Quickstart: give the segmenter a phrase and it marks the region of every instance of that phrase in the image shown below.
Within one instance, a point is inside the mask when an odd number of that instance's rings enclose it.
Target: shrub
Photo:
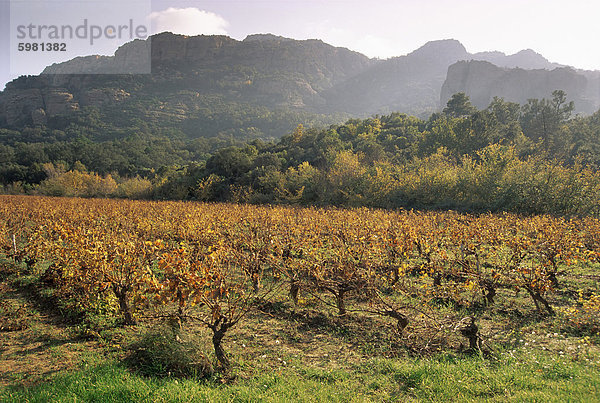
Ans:
[[[140,340],[130,346],[131,352],[125,361],[129,367],[146,376],[169,377],[197,377],[204,378],[213,375],[213,368],[210,362],[203,352],[198,344],[191,341],[183,341],[180,337],[180,333],[169,327],[164,326],[149,331],[142,336]]]

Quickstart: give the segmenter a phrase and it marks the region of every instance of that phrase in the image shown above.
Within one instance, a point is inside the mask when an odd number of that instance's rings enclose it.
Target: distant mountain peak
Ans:
[[[551,70],[565,66],[555,63],[553,63],[537,52],[529,48],[510,55],[497,51],[489,52],[482,52],[476,53],[471,56],[471,59],[476,60],[480,60],[489,62],[500,67],[513,68],[517,67],[528,70],[535,69],[542,69]]]
[[[448,54],[448,53],[461,54],[468,54],[467,50],[461,42],[455,39],[445,39],[439,40],[429,41],[419,48],[411,53],[411,55],[426,53],[434,53],[442,52]]]
[[[515,55],[532,55],[541,56],[539,53],[530,48],[526,48],[528,49],[524,49],[514,54]]]
[[[294,41],[294,39],[268,33],[266,34],[251,34],[246,37],[243,41],[246,42],[266,42],[275,41],[279,42],[283,41],[288,42]]]
[[[424,63],[433,63],[447,66],[459,60],[463,60],[469,58],[469,54],[463,44],[457,40],[453,39],[440,40],[430,41],[406,56]],[[445,73],[446,68],[442,69]]]
[[[448,39],[433,40],[426,42],[424,45],[417,49],[417,50],[428,47],[440,47],[438,46],[445,47],[451,46],[453,47],[460,48],[466,51],[466,50],[463,44],[458,40],[451,38],[446,38]]]
[[[192,122],[212,107],[213,102],[221,106],[234,109],[242,105],[250,105],[269,110],[289,110],[323,114],[349,114],[360,116],[398,111],[426,116],[440,108],[454,92],[466,92],[477,106],[484,107],[494,94],[518,101],[532,97],[543,97],[555,89],[564,89],[582,112],[595,111],[600,103],[600,73],[561,69],[530,48],[511,55],[496,51],[470,54],[457,39],[431,40],[410,54],[385,60],[376,60],[359,53],[330,45],[318,39],[296,40],[268,33],[250,35],[241,41],[224,35],[206,35],[190,36],[163,32],[152,36],[151,40],[130,42],[120,47],[113,56],[88,56],[49,66],[41,77],[23,77],[6,85],[6,90],[0,93],[0,126],[16,127],[43,123],[54,116],[65,115],[89,106],[99,108],[121,108],[128,113],[139,105],[154,101],[154,109],[134,112],[148,119],[158,119],[168,115],[172,122]],[[131,67],[151,69],[149,75],[122,75],[123,68]],[[150,48],[150,60],[138,56]],[[142,67],[133,63],[143,60]],[[120,74],[90,74],[98,72]]]

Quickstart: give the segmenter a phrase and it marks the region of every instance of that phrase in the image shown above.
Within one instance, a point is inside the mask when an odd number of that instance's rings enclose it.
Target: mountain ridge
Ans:
[[[213,35],[187,36],[165,32],[152,36],[150,41],[134,41],[121,46],[113,56],[87,56],[47,67],[41,76],[21,77],[8,84],[0,94],[0,127],[20,127],[46,124],[49,119],[72,113],[86,107],[123,109],[123,120],[128,113],[142,119],[165,119],[176,125],[185,125],[198,120],[199,113],[206,122],[215,102],[243,110],[246,105],[254,105],[274,113],[281,110],[315,114],[355,116],[360,117],[397,111],[424,116],[438,110],[450,91],[472,92],[471,87],[460,83],[477,82],[492,94],[498,87],[482,81],[488,73],[492,77],[502,71],[482,68],[465,70],[466,63],[480,59],[499,69],[518,70],[520,64],[527,70],[542,69],[535,74],[536,80],[544,84],[535,94],[549,96],[553,89],[566,89],[569,95],[583,103],[584,113],[600,103],[600,93],[590,88],[600,82],[600,73],[573,69],[551,62],[532,50],[523,50],[510,56],[498,51],[469,53],[459,41],[452,39],[430,41],[408,54],[384,60],[372,59],[355,51],[330,45],[318,39],[297,40],[269,34],[253,34],[240,41],[226,36]],[[125,68],[136,68],[136,61],[149,62],[139,56],[149,45],[152,74],[136,76],[128,75],[94,75],[100,70],[109,72]],[[484,95],[475,94],[476,104],[484,108]],[[567,83],[577,82],[568,88],[560,88],[562,78]],[[88,67],[90,74],[71,74]],[[471,76],[475,73],[484,75],[480,77]],[[559,74],[550,73],[560,68]]]

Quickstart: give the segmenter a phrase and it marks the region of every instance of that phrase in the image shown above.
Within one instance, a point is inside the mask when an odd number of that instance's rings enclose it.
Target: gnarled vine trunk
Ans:
[[[136,322],[133,316],[129,302],[129,292],[128,288],[120,285],[114,284],[112,288],[115,295],[118,301],[120,310],[123,316],[125,326],[126,325],[135,325]]]
[[[345,289],[341,288],[337,291],[336,298],[336,303],[338,310],[339,315],[341,316],[346,315],[346,310],[344,297],[346,292]]]
[[[295,279],[291,279],[290,281],[290,285],[289,294],[294,306],[298,306],[298,297],[300,286],[299,287],[299,282]]]
[[[540,305],[541,304],[549,315],[553,316],[555,313],[553,309],[545,298],[538,292],[528,288],[527,290],[533,300],[537,310],[540,312],[542,312]]]
[[[222,340],[225,334],[225,331],[215,331],[212,338],[213,346],[216,356],[223,369],[228,369],[230,366],[230,362],[226,355],[225,351],[222,346]]]

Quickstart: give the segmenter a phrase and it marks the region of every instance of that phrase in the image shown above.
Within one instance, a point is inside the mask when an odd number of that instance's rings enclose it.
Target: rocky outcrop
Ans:
[[[58,115],[64,115],[79,109],[79,104],[74,99],[73,94],[70,93],[63,89],[51,89],[44,92],[43,96],[46,114],[50,117]]]
[[[162,33],[151,37],[151,60],[153,66],[181,64],[182,63],[189,64],[198,62],[205,63],[210,60],[222,56],[222,48],[229,46],[234,46],[238,41],[226,36],[207,36],[203,35],[190,37],[183,35],[178,35],[170,33]]]
[[[470,54],[461,43],[455,40],[442,40],[429,42],[415,51],[407,55],[383,61],[356,77],[333,88],[325,93],[329,105],[335,110],[341,110],[364,115],[397,111],[419,115],[425,117],[440,108],[440,98],[443,102],[442,107],[452,94],[462,91],[468,92],[478,106],[489,104],[490,94],[495,93],[510,94],[511,99],[518,99],[524,102],[539,95],[547,97],[544,80],[560,81],[561,70],[547,75],[541,72],[530,74],[531,84],[521,87],[521,92],[512,89],[512,82],[518,82],[520,74],[506,75],[503,67],[521,67],[526,75],[525,70],[540,69],[554,70],[563,66],[550,62],[541,55],[529,49],[510,55],[500,52],[485,52]],[[465,74],[464,70],[447,68],[455,63],[470,60],[478,60],[482,63],[474,62],[467,65],[459,63],[458,66],[468,66],[471,72]],[[580,92],[582,83],[576,80],[568,88],[574,92]],[[582,109],[588,110],[592,107],[588,99],[579,98]],[[570,72],[562,75],[570,76]],[[504,82],[508,78],[513,81]]]
[[[252,34],[247,36],[244,40],[244,42],[274,42],[272,41],[279,42],[293,42],[294,40],[293,39],[271,34]]]
[[[552,90],[561,88],[575,101],[579,111],[589,112],[598,109],[600,96],[600,73],[577,71],[554,64],[529,49],[512,55],[496,52],[469,53],[461,43],[455,40],[431,41],[407,55],[386,60],[370,59],[356,52],[329,45],[319,40],[295,40],[270,34],[250,35],[241,42],[226,36],[187,36],[161,32],[146,41],[135,40],[120,47],[113,56],[89,56],[50,66],[40,76],[22,77],[8,84],[0,96],[0,126],[42,125],[51,117],[71,113],[82,107],[108,108],[119,103],[135,105],[135,114],[145,117],[169,116],[179,121],[193,118],[193,113],[210,110],[212,99],[222,104],[238,105],[249,104],[274,110],[292,108],[304,112],[363,116],[400,111],[425,117],[442,107],[452,94],[462,91],[467,92],[478,107],[485,107],[495,95],[517,102],[525,102],[529,98],[549,97]],[[153,108],[138,108],[152,98]],[[198,94],[194,98],[182,97],[182,93]],[[152,74],[116,74],[126,72],[147,73]]]
[[[77,57],[65,63],[56,63],[44,69],[43,74],[61,75],[78,74],[101,74],[107,72],[111,69],[112,57],[106,56],[92,55],[94,56]]]
[[[122,46],[116,51],[114,56],[105,56],[95,55],[75,58],[67,62],[54,64],[44,69],[41,75],[77,75],[86,74],[90,75],[119,74],[151,74],[150,46],[148,41],[136,40]]]
[[[6,90],[2,95],[1,109],[0,112],[7,124],[11,126],[28,123],[31,119],[32,112],[36,110],[44,108],[44,102],[41,91],[35,87],[30,89],[26,89],[9,92],[8,94]]]
[[[33,125],[37,126],[46,124],[47,122],[47,116],[46,111],[42,108],[38,108],[40,109],[33,110],[31,114],[31,118]]]
[[[104,90],[102,75],[94,79],[93,73],[103,73],[132,66],[143,59],[145,47],[151,46],[152,76],[147,79],[149,86],[144,88],[152,92],[154,87],[159,88],[162,94],[168,95],[170,87],[175,92],[182,89],[193,90],[203,93],[217,92],[232,100],[255,103],[270,107],[293,107],[313,111],[320,111],[325,102],[320,93],[362,72],[376,62],[365,56],[347,49],[334,47],[319,40],[300,41],[271,35],[251,35],[242,42],[225,36],[197,36],[191,37],[169,33],[162,33],[151,37],[150,41],[134,41],[119,48],[113,57],[86,57],[48,67],[44,72],[52,86],[68,87],[77,97],[81,105],[104,105],[114,96],[103,97],[97,90]],[[69,74],[82,69],[91,73],[83,78]],[[114,100],[118,102],[123,96],[115,96]],[[89,94],[90,89],[96,90],[93,94]]]
[[[65,89],[55,88],[45,89],[32,88],[28,89],[15,89],[7,90],[1,95],[0,108],[0,118],[3,118],[8,126],[15,126],[32,124],[37,125],[46,123],[48,117],[51,117],[70,113],[79,109],[79,104],[75,101],[74,96]]]
[[[452,65],[449,69],[441,90],[441,102],[440,106],[444,106],[454,93],[463,92],[469,95],[472,103],[478,107],[485,107],[489,104],[491,94],[490,87],[500,86],[502,77],[505,75],[507,70],[496,66],[488,62],[478,61],[472,61],[470,62],[462,61]]]
[[[524,104],[530,98],[551,98],[553,91],[559,89],[566,92],[570,100],[574,100],[577,112],[594,113],[600,106],[600,97],[597,84],[590,80],[583,74],[570,68],[557,68],[553,70],[526,70],[518,68],[501,68],[488,62],[478,61],[461,61],[450,66],[441,93],[440,106],[445,105],[452,95],[459,92],[464,92],[470,97],[473,104],[479,108],[486,108],[492,100],[494,96],[501,97],[508,101]]]
[[[80,98],[80,106],[101,106],[107,104],[111,104],[121,102],[125,100],[131,96],[131,94],[121,89],[107,88],[100,89],[94,89],[88,90],[83,92]]]
[[[583,95],[583,102],[589,102],[585,109],[586,111],[590,111],[590,113],[596,112],[600,107],[600,87],[600,71],[577,71],[581,74],[587,79],[587,83],[585,91]]]

